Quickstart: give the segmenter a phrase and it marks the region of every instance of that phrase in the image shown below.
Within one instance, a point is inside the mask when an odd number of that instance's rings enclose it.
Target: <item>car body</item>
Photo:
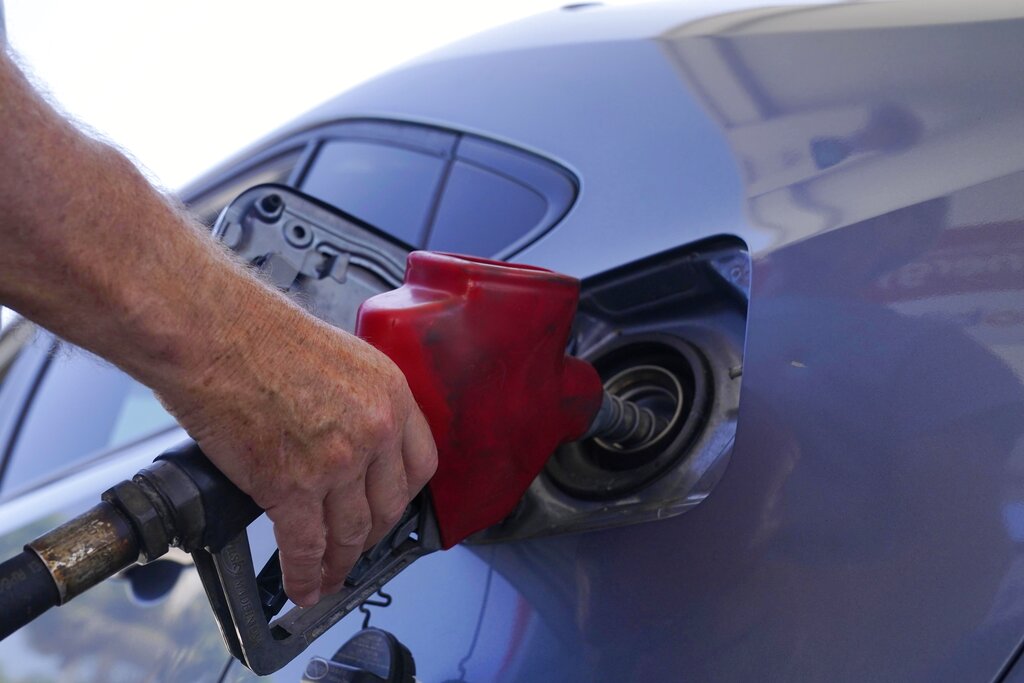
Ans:
[[[371,609],[371,624],[390,630],[412,650],[422,681],[911,680],[948,681],[1024,680],[1016,661],[1024,640],[1024,102],[1024,9],[1009,3],[897,3],[773,6],[663,3],[631,8],[572,6],[468,39],[357,87],[287,126],[185,189],[181,196],[208,222],[238,191],[262,181],[289,182],[352,211],[412,245],[469,251],[556,269],[598,287],[607,275],[670,252],[688,260],[724,245],[748,257],[729,266],[735,298],[720,308],[666,295],[658,316],[629,315],[648,335],[682,314],[694,335],[714,328],[721,310],[732,310],[727,338],[739,341],[741,390],[732,437],[687,497],[662,490],[641,524],[626,517],[655,485],[579,510],[581,523],[553,534],[516,530],[424,558],[389,584],[393,605]],[[145,391],[82,353],[53,353],[55,340],[41,333],[18,343],[0,387],[0,549],[9,554],[36,534],[91,505],[104,488],[130,474],[183,436]],[[0,679],[251,681],[252,675],[226,655],[187,555],[112,580],[41,619],[0,645]],[[464,192],[465,217],[446,242],[432,240],[445,185],[460,163],[497,197],[541,195],[543,206],[518,213],[516,200],[473,203],[487,192]],[[298,680],[310,655],[329,655],[362,625],[352,614],[272,680]],[[252,531],[253,546],[265,555],[273,544],[265,523]],[[629,295],[654,296],[652,281],[636,278]]]

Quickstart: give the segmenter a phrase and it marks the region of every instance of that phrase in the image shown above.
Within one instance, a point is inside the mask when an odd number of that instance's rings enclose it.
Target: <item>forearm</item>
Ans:
[[[202,374],[205,364],[230,351],[232,335],[254,333],[251,310],[264,309],[267,315],[289,315],[288,306],[274,305],[275,294],[266,290],[174,205],[153,189],[129,161],[111,147],[85,136],[56,113],[33,91],[4,55],[0,69],[0,241],[0,301],[64,337],[115,362],[136,377],[159,390]]]
[[[27,84],[5,55],[0,54],[0,302],[113,362],[155,390],[216,466],[266,510],[275,526],[286,589],[294,601],[307,606],[317,601],[322,583],[329,591],[339,588],[362,550],[382,537],[435,470],[436,453],[430,431],[396,365],[357,338],[320,322],[256,279],[170,201],[154,190],[127,160],[111,148],[80,133],[53,110]]]

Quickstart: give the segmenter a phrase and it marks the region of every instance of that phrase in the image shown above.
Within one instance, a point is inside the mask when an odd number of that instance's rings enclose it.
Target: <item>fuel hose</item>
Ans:
[[[139,557],[139,547],[135,532],[122,513],[108,502],[102,502],[81,515],[32,541],[23,552],[0,565],[0,640],[32,621],[51,607],[64,604],[77,595],[134,563]]]
[[[56,585],[42,560],[32,551],[23,551],[18,555],[0,564],[0,641],[52,607],[60,604],[60,596]]]
[[[0,565],[0,641],[55,605],[61,605],[138,561],[149,562],[165,554],[172,543],[189,552],[199,548],[220,549],[264,512],[211,464],[193,440],[163,453],[154,464],[105,491],[99,504],[28,543],[22,553]]]

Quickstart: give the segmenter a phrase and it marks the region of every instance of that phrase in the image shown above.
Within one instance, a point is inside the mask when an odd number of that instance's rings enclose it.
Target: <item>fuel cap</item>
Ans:
[[[330,660],[315,656],[309,663],[302,680],[306,682],[325,683],[415,683],[415,665],[411,652],[393,635],[376,627],[362,630],[345,643]]]

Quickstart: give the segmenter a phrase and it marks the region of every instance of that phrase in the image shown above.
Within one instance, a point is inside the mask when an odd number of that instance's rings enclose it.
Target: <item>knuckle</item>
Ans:
[[[382,525],[389,529],[395,526],[401,519],[405,511],[405,505],[400,506],[394,505],[388,508],[381,516],[381,521]]]
[[[434,447],[429,449],[428,454],[426,455],[422,464],[422,473],[424,477],[424,480],[428,480],[436,473],[438,466],[438,457],[436,447]]]
[[[286,582],[290,589],[300,592],[304,592],[317,587],[321,584],[321,575],[313,573],[304,575],[286,575]]]
[[[324,555],[326,548],[326,542],[319,542],[288,550],[281,549],[281,554],[285,562],[295,567],[311,567],[319,565]]]
[[[381,359],[382,363],[380,367],[380,379],[381,383],[389,395],[398,395],[404,392],[408,392],[408,387],[405,376],[399,367],[386,355],[382,355]]]
[[[367,411],[367,431],[377,439],[389,439],[396,430],[396,417],[395,408],[391,402],[386,400],[381,400],[374,403]]]
[[[430,480],[436,472],[438,467],[438,461],[436,448],[432,448],[420,457],[414,459],[408,466],[408,476],[410,487],[416,490],[418,490]]]
[[[326,448],[321,456],[324,468],[324,477],[336,476],[340,473],[351,471],[358,461],[358,456],[348,441],[344,438],[340,438],[327,449]]]
[[[361,528],[357,530],[347,531],[331,538],[331,545],[340,549],[361,548],[365,540],[369,533],[369,528],[363,529]]]
[[[331,543],[336,546],[344,548],[361,547],[364,541],[370,532],[372,527],[371,521],[368,514],[351,520],[344,528],[336,530],[331,536]]]

